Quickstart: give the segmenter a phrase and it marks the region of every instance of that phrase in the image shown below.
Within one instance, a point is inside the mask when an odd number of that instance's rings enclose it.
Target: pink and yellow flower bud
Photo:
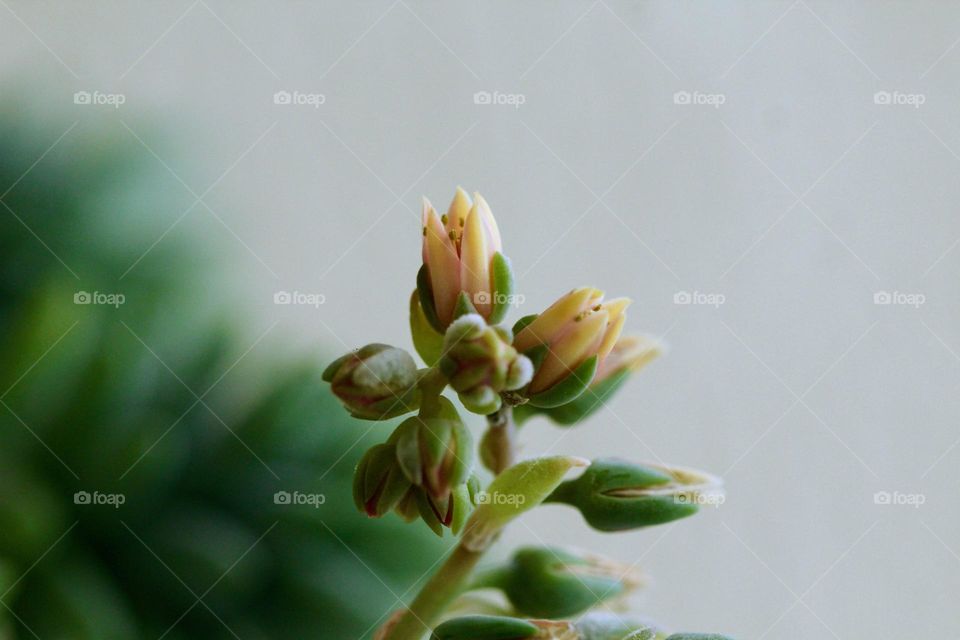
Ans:
[[[636,335],[620,336],[599,367],[591,387],[595,387],[614,376],[622,372],[632,373],[642,368],[664,353],[664,348],[662,343],[648,336]]]
[[[541,347],[544,352],[527,392],[532,396],[542,393],[569,377],[580,367],[595,357],[594,366],[589,373],[591,380],[578,380],[577,387],[586,387],[591,381],[597,368],[602,367],[605,359],[612,351],[620,335],[625,319],[625,310],[631,301],[625,298],[617,298],[603,302],[603,292],[594,288],[580,288],[572,291],[559,299],[545,311],[519,330],[514,340],[514,345],[521,354]]]
[[[457,315],[465,311],[477,311],[487,322],[496,323],[504,316],[512,282],[508,263],[501,253],[502,245],[498,227],[488,204],[478,193],[472,199],[459,186],[447,213],[440,216],[428,200],[424,199],[422,220],[423,238],[422,248],[423,272],[417,284],[426,316],[438,331],[444,332]]]

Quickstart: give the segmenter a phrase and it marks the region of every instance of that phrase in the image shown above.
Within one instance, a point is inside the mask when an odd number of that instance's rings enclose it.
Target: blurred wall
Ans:
[[[235,249],[220,257],[255,337],[271,325],[291,343],[343,350],[376,340],[409,346],[403,317],[419,260],[419,197],[445,207],[457,184],[484,193],[497,216],[525,298],[513,318],[538,311],[571,286],[590,283],[634,299],[629,327],[664,337],[673,349],[589,423],[567,432],[538,422],[525,429],[525,453],[551,451],[663,460],[709,469],[727,477],[728,501],[694,519],[644,532],[609,537],[584,528],[576,514],[558,507],[542,509],[510,532],[508,541],[573,543],[642,564],[656,579],[637,607],[673,627],[722,630],[740,638],[947,636],[960,622],[960,513],[956,508],[960,454],[960,307],[956,274],[960,261],[958,89],[960,10],[939,2],[535,2],[429,3],[413,1],[344,3],[162,2],[6,2],[0,6],[0,48],[6,98],[87,126],[117,127],[153,150],[180,205],[149,221],[159,242],[181,235],[213,238]],[[279,291],[319,294],[320,306],[273,304]],[[142,247],[144,265],[156,249]]]

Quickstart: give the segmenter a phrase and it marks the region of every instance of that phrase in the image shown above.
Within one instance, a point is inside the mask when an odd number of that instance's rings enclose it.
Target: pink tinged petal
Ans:
[[[461,244],[461,262],[460,281],[461,289],[465,291],[479,313],[486,318],[490,316],[492,305],[490,286],[490,260],[488,252],[488,240],[479,214],[475,208],[468,214]]]
[[[530,392],[535,393],[547,389],[568,375],[585,360],[595,354],[602,341],[609,318],[606,312],[601,310],[590,314],[574,324],[548,351],[530,386]]]
[[[451,322],[455,305],[460,289],[460,268],[459,259],[453,242],[446,233],[438,215],[432,208],[428,216],[427,229],[427,262],[437,315],[441,322],[445,325]]]
[[[421,220],[422,244],[422,256],[423,264],[428,264],[427,235],[428,235],[427,230],[431,212],[432,212],[435,217],[436,213],[430,201],[425,196],[423,199]]]
[[[575,320],[578,315],[591,308],[591,304],[595,305],[602,297],[603,293],[595,288],[586,287],[573,290],[556,301],[542,313],[532,322],[520,331],[514,339],[514,345],[518,351],[523,352],[540,344],[548,344],[554,341],[562,331],[569,327]]]
[[[663,353],[665,346],[652,337],[631,335],[632,336],[621,336],[601,364],[593,383],[595,385],[612,375],[624,369],[635,371],[641,368]]]
[[[487,202],[478,192],[473,195],[475,199],[474,208],[479,212],[484,228],[488,234],[490,253],[491,258],[494,253],[502,252],[502,245],[501,236],[495,219]]]

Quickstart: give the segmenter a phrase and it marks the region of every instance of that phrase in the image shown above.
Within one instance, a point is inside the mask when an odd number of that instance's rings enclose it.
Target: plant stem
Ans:
[[[445,610],[466,588],[472,572],[485,551],[472,551],[459,544],[452,553],[425,585],[411,603],[399,616],[388,621],[381,629],[376,637],[382,640],[421,640],[439,620]],[[512,416],[512,407],[505,404],[498,412],[487,416],[489,427],[487,437],[494,436],[494,454],[497,468],[493,471],[498,474],[513,464],[515,456],[514,443],[515,428]]]
[[[429,633],[443,612],[460,593],[466,585],[470,575],[483,553],[470,551],[458,545],[451,555],[425,585],[403,614],[386,633],[383,640],[419,640]]]
[[[513,408],[505,403],[498,411],[487,416],[488,424],[488,430],[484,437],[483,450],[485,464],[497,475],[514,464],[515,460],[515,442],[516,428],[512,416]]]

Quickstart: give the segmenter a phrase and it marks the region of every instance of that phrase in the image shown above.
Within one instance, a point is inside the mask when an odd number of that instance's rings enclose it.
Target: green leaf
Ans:
[[[538,314],[530,314],[522,317],[513,325],[512,330],[514,337],[524,328],[532,322],[538,317]]]
[[[453,315],[454,319],[460,318],[462,316],[470,314],[474,314],[479,315],[479,314],[475,307],[465,292],[461,291],[458,296]]]
[[[537,626],[525,620],[501,616],[471,615],[456,618],[446,621],[434,629],[431,640],[508,640],[532,637],[539,631]]]
[[[439,360],[443,350],[443,335],[436,331],[424,312],[418,292],[414,290],[410,299],[410,316],[409,320],[412,338],[416,350],[427,366],[433,366]]]
[[[542,410],[543,414],[547,416],[558,425],[565,426],[571,426],[583,420],[596,411],[624,384],[631,372],[627,370],[623,370],[612,375],[601,382],[590,387],[591,393],[583,393],[570,402],[556,407]]]
[[[502,253],[496,252],[492,260],[492,275],[493,295],[491,315],[488,320],[492,324],[497,324],[503,320],[508,312],[514,286],[514,279],[510,261]]]
[[[545,408],[556,407],[569,402],[581,395],[589,386],[596,372],[598,365],[598,356],[594,355],[582,363],[563,379],[544,391],[530,397],[529,402],[536,407]]]
[[[417,290],[423,312],[425,317],[431,326],[438,332],[442,334],[445,330],[437,315],[429,272],[427,265],[422,265],[417,275]]]
[[[523,461],[507,469],[494,479],[486,491],[487,496],[493,498],[484,501],[476,508],[466,526],[461,542],[468,550],[477,551],[485,549],[497,534],[507,523],[540,504],[561,482],[571,468],[587,466],[588,462],[582,458],[571,456],[550,456]]]

